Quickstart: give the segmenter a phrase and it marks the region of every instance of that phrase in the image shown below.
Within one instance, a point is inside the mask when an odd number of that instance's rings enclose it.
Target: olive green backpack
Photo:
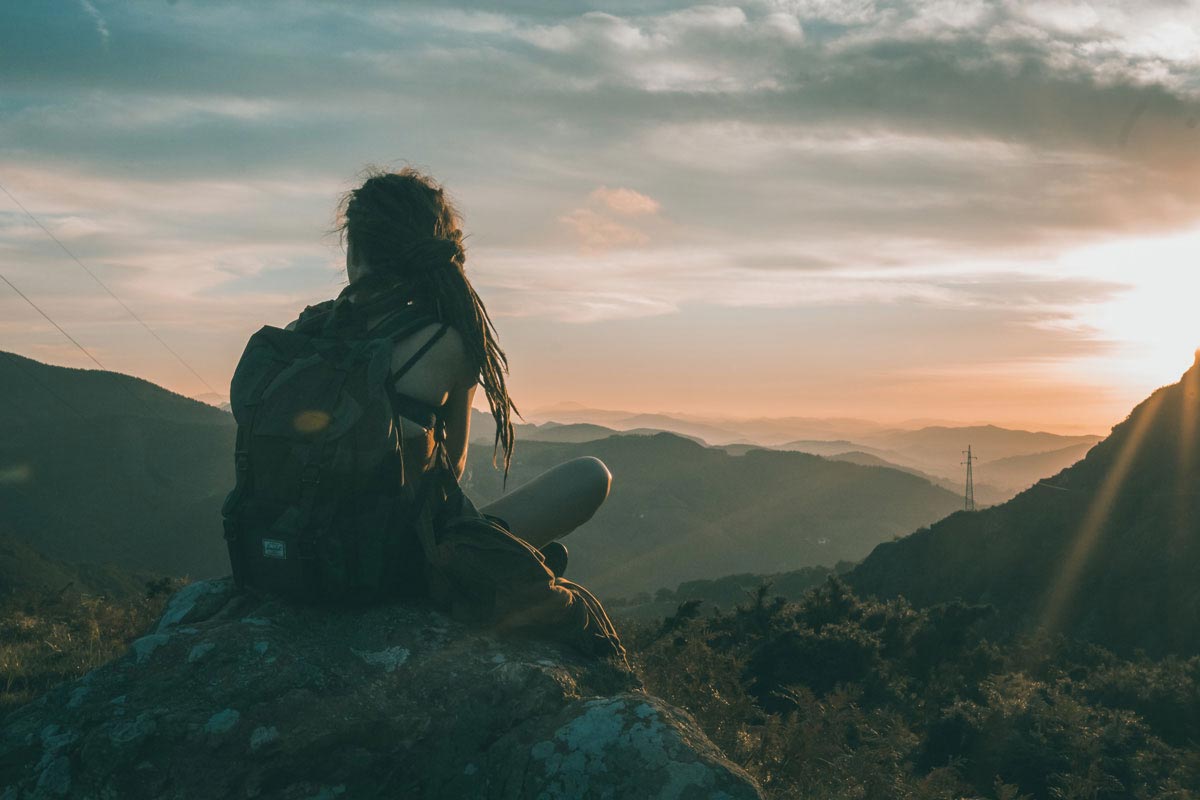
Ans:
[[[436,409],[394,391],[394,384],[446,330],[445,324],[400,370],[390,369],[394,343],[437,321],[413,305],[402,305],[367,332],[365,322],[369,309],[355,309],[341,298],[306,310],[292,330],[265,326],[250,338],[231,383],[231,406],[238,425],[235,455],[236,485],[223,506],[224,529],[236,583],[302,600],[372,600],[390,596],[419,595],[425,591],[425,556],[432,548],[432,520],[437,506],[457,485],[448,469],[434,469],[418,481],[405,480],[403,432],[397,416],[410,418],[436,433],[437,455],[444,467],[443,428]]]

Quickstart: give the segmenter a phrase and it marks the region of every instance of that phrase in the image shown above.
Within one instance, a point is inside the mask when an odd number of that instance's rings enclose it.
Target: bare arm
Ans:
[[[446,448],[448,457],[456,478],[460,478],[465,470],[469,440],[472,402],[475,393],[476,385],[472,384],[451,391],[446,404],[445,420],[446,424]]]

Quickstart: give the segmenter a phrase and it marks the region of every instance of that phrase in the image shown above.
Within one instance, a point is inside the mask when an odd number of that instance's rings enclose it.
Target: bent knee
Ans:
[[[588,498],[598,505],[604,501],[608,495],[611,485],[612,476],[610,471],[600,458],[589,456],[573,459],[569,464],[578,485]]]

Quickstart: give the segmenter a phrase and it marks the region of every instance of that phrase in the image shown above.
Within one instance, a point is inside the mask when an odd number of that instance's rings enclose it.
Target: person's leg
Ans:
[[[539,548],[556,539],[569,533],[592,517],[607,496],[611,482],[611,474],[601,460],[593,457],[580,457],[556,466],[484,507],[480,511],[503,519],[509,526],[512,533]]]

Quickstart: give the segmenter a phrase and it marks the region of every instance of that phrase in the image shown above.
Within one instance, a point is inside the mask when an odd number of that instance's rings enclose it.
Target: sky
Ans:
[[[373,3],[47,0],[0,6],[0,272],[110,369],[138,375],[185,394],[223,393],[246,338],[262,324],[284,325],[303,306],[336,295],[345,280],[343,251],[333,230],[336,202],[368,165],[421,167],[443,182],[463,213],[471,279],[491,311],[511,364],[511,393],[524,411],[572,400],[593,407],[730,416],[853,416],[891,423],[917,419],[992,423],[1065,432],[1105,432],[1155,387],[1176,381],[1200,344],[1200,268],[1200,2],[764,0],[727,5],[645,2]],[[0,349],[67,366],[90,366],[88,359],[5,284],[0,283]],[[199,374],[174,359],[40,229],[22,204]]]

